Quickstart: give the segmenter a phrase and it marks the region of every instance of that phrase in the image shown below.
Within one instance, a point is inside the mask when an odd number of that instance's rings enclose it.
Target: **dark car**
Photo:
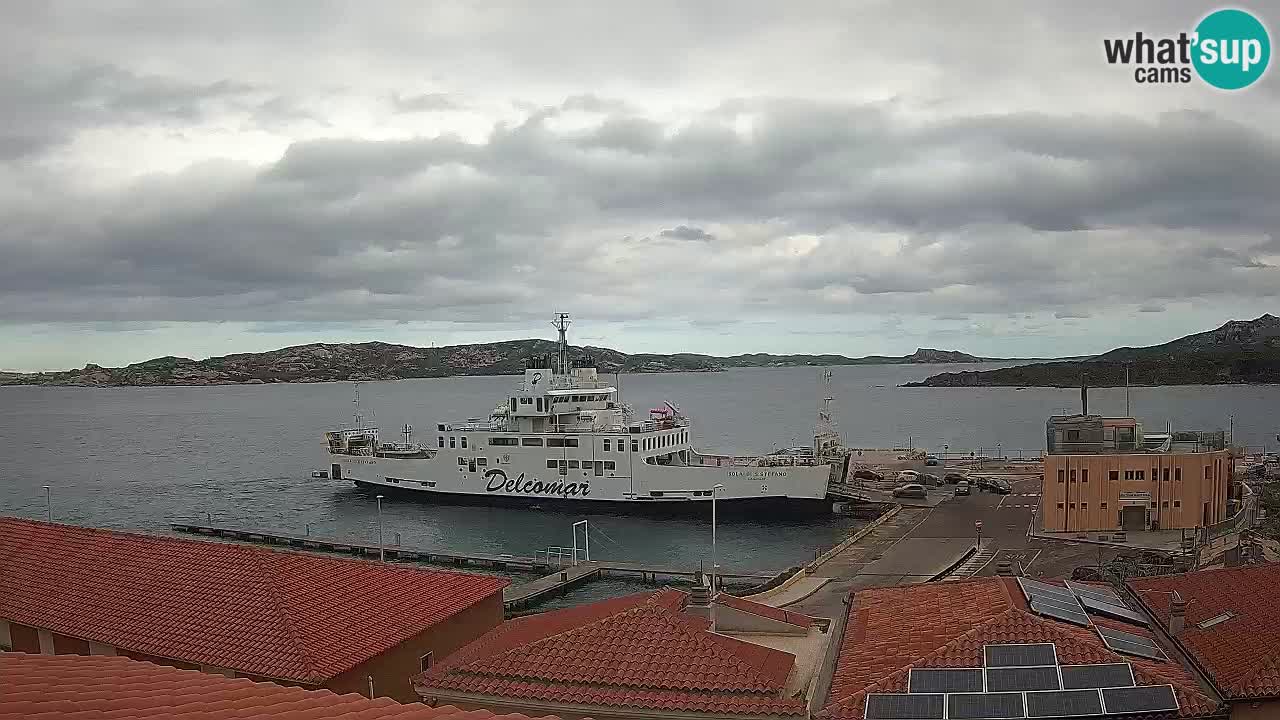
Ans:
[[[884,476],[880,473],[866,469],[858,469],[851,474],[854,479],[866,480],[876,482],[880,482],[884,480]]]
[[[928,466],[936,466],[940,465],[940,460],[935,456],[929,455],[931,456],[926,456],[925,465]]]
[[[998,494],[1003,495],[1009,495],[1012,491],[1012,487],[1007,481],[1000,479],[991,479],[989,489]]]
[[[955,484],[963,480],[969,479],[965,474],[957,472],[947,472],[944,477],[944,481],[949,484]]]

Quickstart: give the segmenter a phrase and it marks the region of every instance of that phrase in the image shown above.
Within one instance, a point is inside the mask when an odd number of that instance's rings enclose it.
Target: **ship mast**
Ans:
[[[354,383],[353,416],[354,426],[357,428],[361,428],[363,424],[363,417],[360,405],[359,382]]]
[[[555,320],[552,324],[557,330],[559,334],[558,345],[559,343],[557,364],[558,368],[556,371],[560,374],[569,374],[568,359],[567,330],[570,324],[568,313],[558,313]]]
[[[814,428],[814,445],[815,455],[821,455],[823,450],[823,440],[831,441],[839,438],[832,412],[832,406],[833,398],[830,387],[833,374],[830,369],[824,369],[820,376],[821,383],[817,413],[817,421]]]

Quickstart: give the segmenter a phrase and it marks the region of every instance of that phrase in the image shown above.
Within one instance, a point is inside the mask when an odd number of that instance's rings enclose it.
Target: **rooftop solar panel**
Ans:
[[[925,669],[911,668],[909,675],[909,693],[935,693],[980,692],[984,690],[983,669]]]
[[[1102,601],[1122,605],[1124,604],[1119,595],[1109,588],[1102,586],[1098,586],[1088,585],[1072,581],[1065,581],[1066,587],[1077,595],[1093,597]]]
[[[1097,630],[1108,648],[1116,652],[1160,660],[1168,660],[1162,649],[1150,638],[1117,630],[1103,626],[1097,626]]]
[[[1057,666],[1045,667],[1021,667],[987,668],[986,673],[986,689],[990,692],[1008,692],[1061,689]]]
[[[1145,627],[1149,624],[1145,615],[1121,605],[1101,601],[1089,596],[1080,596],[1080,602],[1086,610],[1108,617],[1135,623]]]
[[[1034,600],[1029,604],[1032,611],[1045,616],[1085,627],[1089,627],[1091,623],[1083,608],[1073,609],[1067,609],[1055,604],[1049,604]]]
[[[1161,685],[1124,688],[1109,688],[1101,691],[1106,714],[1140,713],[1177,710],[1179,706],[1172,685]]]
[[[866,720],[940,720],[944,717],[945,699],[944,694],[880,694],[874,693],[867,696],[865,716]]]
[[[1127,663],[1114,663],[1112,664],[1066,665],[1060,667],[1063,688],[1068,690],[1131,686],[1135,684],[1131,666]]]
[[[1046,595],[1059,597],[1068,601],[1074,601],[1075,597],[1074,593],[1069,589],[1061,585],[1053,585],[1024,578],[1019,578],[1019,583],[1024,593],[1029,599],[1033,595]]]
[[[1099,690],[1074,690],[1035,692],[1029,692],[1025,695],[1027,718],[1062,718],[1101,715],[1103,710]]]
[[[1000,720],[1026,717],[1022,694],[1017,692],[1008,693],[978,693],[948,694],[947,699],[947,717],[953,720]]]
[[[1029,643],[1025,644],[989,644],[984,646],[984,662],[987,667],[1004,667],[1047,666],[1057,664],[1056,649],[1053,643]]]

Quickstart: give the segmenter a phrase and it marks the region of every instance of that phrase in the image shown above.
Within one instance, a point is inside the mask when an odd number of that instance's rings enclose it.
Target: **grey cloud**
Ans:
[[[1053,314],[1056,319],[1085,319],[1091,316],[1089,313],[1072,311],[1058,311]]]
[[[663,230],[658,234],[662,237],[686,241],[694,241],[707,242],[715,240],[715,236],[707,232],[700,228],[683,225],[679,225],[675,227]]]
[[[430,112],[460,109],[465,106],[448,93],[425,93],[416,95],[403,95],[399,94],[393,95],[391,101],[394,108],[400,112]]]
[[[1138,307],[1138,312],[1143,313],[1160,313],[1165,312],[1166,308],[1162,305],[1156,304],[1145,304]]]

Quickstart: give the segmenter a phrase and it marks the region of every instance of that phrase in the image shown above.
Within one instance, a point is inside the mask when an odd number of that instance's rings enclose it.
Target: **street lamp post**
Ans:
[[[51,494],[51,486],[45,484],[43,487],[46,493],[46,510],[47,522],[52,523]]]
[[[717,531],[717,499],[719,491],[724,488],[724,484],[715,484],[712,489],[712,563],[710,619],[712,632],[716,631],[716,603],[715,599],[719,568],[718,564],[716,539]]]
[[[378,536],[379,554],[380,562],[385,562],[385,555],[383,534],[382,501],[384,496],[380,494],[376,496],[377,503],[378,525]]]
[[[942,458],[942,472],[945,478],[946,471],[947,454],[948,452],[949,444],[944,443],[944,452]]]

